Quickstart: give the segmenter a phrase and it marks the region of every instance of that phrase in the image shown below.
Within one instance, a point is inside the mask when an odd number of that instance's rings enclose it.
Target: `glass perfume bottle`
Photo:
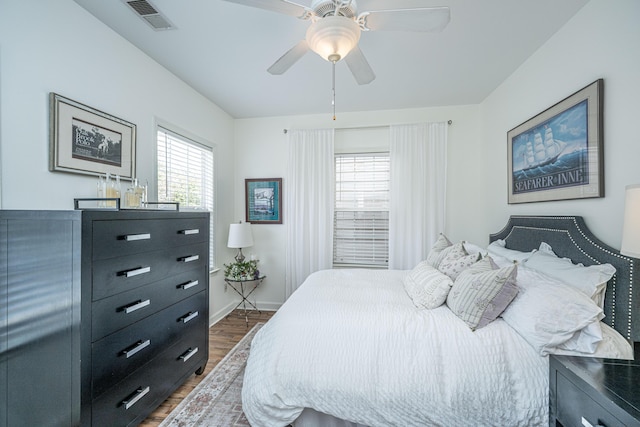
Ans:
[[[97,197],[98,199],[102,199],[106,197],[106,182],[102,175],[98,175],[97,192]],[[99,200],[97,204],[98,204],[98,207],[103,207],[105,206],[104,201]]]
[[[126,208],[137,209],[141,207],[141,199],[140,194],[138,188],[139,186],[137,178],[134,178],[131,183],[131,185],[126,191],[124,200]]]
[[[137,197],[138,205],[140,208],[144,208],[146,206],[147,198],[147,185],[145,184],[144,186],[139,183],[137,179],[134,187],[136,196]]]
[[[116,175],[115,190],[115,197],[120,199],[121,197],[121,187],[120,176],[118,175]]]
[[[111,179],[110,173],[106,173],[106,198],[115,198],[120,199],[120,178],[118,174],[115,179],[116,180]],[[117,207],[116,202],[107,202],[109,207]]]

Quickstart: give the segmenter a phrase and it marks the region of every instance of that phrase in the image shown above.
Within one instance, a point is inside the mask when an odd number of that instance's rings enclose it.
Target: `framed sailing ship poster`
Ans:
[[[603,102],[603,80],[599,79],[508,132],[508,204],[599,197],[604,197],[602,106]]]

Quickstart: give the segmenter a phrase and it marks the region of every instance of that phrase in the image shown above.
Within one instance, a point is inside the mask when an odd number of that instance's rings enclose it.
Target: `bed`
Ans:
[[[548,425],[548,353],[630,358],[633,352],[628,342],[640,341],[639,309],[640,283],[636,272],[640,266],[640,260],[624,256],[595,237],[587,228],[581,217],[513,216],[502,231],[490,236],[491,246],[503,246],[500,253],[527,254],[514,269],[512,259],[478,249],[477,262],[465,272],[458,272],[450,296],[466,278],[506,271],[518,289],[498,318],[480,326],[460,316],[454,301],[426,309],[417,305],[405,284],[415,271],[338,269],[313,273],[258,333],[253,341],[245,373],[242,395],[244,412],[253,426],[430,426],[448,425],[525,426]],[[534,269],[536,259],[566,262],[563,257],[585,266],[566,280],[579,277],[588,270],[612,266],[614,272],[602,290],[603,300],[576,290],[563,281]],[[573,329],[546,331],[572,319],[575,312],[589,311],[589,319]],[[464,250],[470,258],[475,252],[470,244]],[[550,300],[541,305],[540,297]]]

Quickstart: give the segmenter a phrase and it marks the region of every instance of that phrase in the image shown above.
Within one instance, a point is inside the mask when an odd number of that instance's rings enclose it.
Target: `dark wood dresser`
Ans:
[[[194,372],[201,373],[208,358],[209,213],[132,211],[28,212],[1,211],[2,262],[0,286],[0,414],[7,414],[6,425],[66,425],[125,426],[138,424]],[[21,307],[23,300],[41,302],[42,306],[25,311]]]
[[[614,427],[619,426],[640,427],[640,366],[638,344],[636,343],[635,361],[550,355],[550,389],[549,393],[550,415],[550,426],[577,427]]]

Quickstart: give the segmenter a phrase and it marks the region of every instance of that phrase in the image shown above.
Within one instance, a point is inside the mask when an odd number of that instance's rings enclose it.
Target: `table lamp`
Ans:
[[[623,232],[621,248],[621,254],[637,258],[640,258],[640,184],[626,186],[624,218],[623,225]]]
[[[230,248],[237,248],[238,252],[235,258],[236,262],[243,262],[245,258],[242,252],[242,248],[250,247],[254,245],[251,228],[251,224],[246,222],[244,223],[240,221],[239,223],[234,223],[230,224],[228,240],[227,246]]]

